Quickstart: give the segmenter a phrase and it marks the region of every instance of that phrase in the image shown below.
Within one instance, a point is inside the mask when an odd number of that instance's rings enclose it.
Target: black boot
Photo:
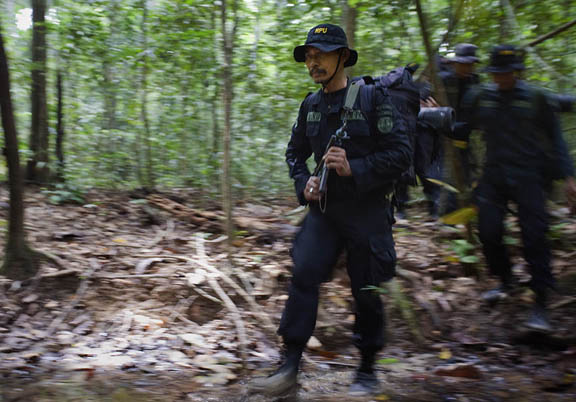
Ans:
[[[553,331],[553,328],[549,321],[547,308],[546,308],[548,300],[548,294],[547,290],[535,290],[536,295],[534,304],[528,319],[524,324],[525,327],[529,329],[541,332],[550,333]]]
[[[379,382],[374,371],[374,366],[376,355],[376,351],[362,351],[361,353],[362,357],[361,364],[356,373],[354,381],[349,388],[349,395],[354,396],[364,396],[377,394],[379,391]]]
[[[509,297],[514,290],[516,286],[515,280],[510,277],[506,277],[501,279],[501,284],[498,288],[491,289],[482,293],[481,297],[484,302],[490,305],[493,305],[500,301],[505,299]]]
[[[257,378],[248,384],[249,390],[254,393],[258,393],[270,396],[279,396],[285,394],[296,386],[297,382],[297,376],[300,362],[304,348],[302,345],[287,344],[284,350],[284,361],[278,369],[268,377]]]

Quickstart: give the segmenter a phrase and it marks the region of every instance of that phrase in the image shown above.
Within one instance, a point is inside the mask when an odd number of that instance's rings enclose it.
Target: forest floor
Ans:
[[[230,257],[226,251],[226,239],[220,235],[216,205],[187,190],[171,190],[151,197],[140,193],[90,192],[82,204],[54,205],[49,202],[50,194],[28,190],[26,224],[31,246],[52,256],[35,279],[21,282],[0,277],[0,402],[89,401],[270,401],[263,397],[246,393],[246,382],[273,369],[278,357],[275,331],[285,300],[290,274],[289,245],[299,216],[291,199],[244,203],[235,208],[239,230]],[[552,297],[551,317],[556,330],[551,336],[521,329],[533,295],[525,288],[493,308],[480,303],[480,293],[496,284],[485,276],[480,249],[466,246],[463,228],[447,226],[428,219],[420,207],[409,209],[409,219],[399,221],[394,228],[401,274],[384,296],[387,306],[389,343],[377,365],[383,393],[371,398],[352,398],[346,394],[358,357],[351,344],[351,297],[345,276],[339,271],[323,287],[317,329],[306,355],[298,391],[278,400],[291,401],[576,401],[576,221],[567,210],[554,205],[550,237],[554,251],[554,270],[559,280],[559,292]],[[514,269],[520,280],[527,280],[515,218],[509,218],[507,239],[516,264]],[[7,191],[0,188],[0,223],[6,231]],[[471,254],[480,257],[480,263],[464,263]]]

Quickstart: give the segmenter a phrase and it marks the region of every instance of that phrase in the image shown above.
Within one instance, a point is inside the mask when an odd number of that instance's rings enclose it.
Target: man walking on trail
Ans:
[[[377,352],[384,346],[385,317],[380,296],[366,287],[390,280],[394,275],[396,257],[391,228],[393,217],[388,197],[394,182],[411,164],[411,147],[403,125],[385,89],[373,85],[359,86],[351,84],[343,68],[356,64],[358,53],[348,47],[346,35],[340,27],[329,24],[321,24],[311,29],[304,45],[295,47],[293,54],[296,62],[304,62],[313,81],[323,88],[305,98],[301,105],[286,152],[286,158],[299,202],[303,205],[309,205],[309,211],[292,245],[293,274],[287,301],[278,332],[282,336],[284,345],[284,359],[279,369],[269,377],[254,380],[250,385],[252,391],[278,396],[295,386],[302,353],[315,327],[321,283],[327,281],[342,250],[347,251],[347,268],[355,304],[354,344],[360,349],[361,361],[349,393],[364,396],[378,391],[378,382],[374,367]],[[323,192],[319,190],[320,178],[311,175],[305,162],[313,155],[317,164],[323,162],[328,169],[327,185]],[[326,147],[332,136],[338,132],[342,141],[341,146]]]
[[[551,331],[552,327],[547,316],[546,306],[550,290],[556,286],[550,265],[550,251],[546,236],[548,228],[545,187],[553,179],[565,179],[567,199],[573,205],[576,201],[576,184],[573,166],[548,94],[544,90],[530,85],[517,78],[515,71],[525,69],[516,49],[513,45],[500,45],[493,48],[490,64],[486,69],[492,76],[494,83],[472,89],[464,99],[461,116],[464,123],[457,130],[457,136],[463,139],[467,138],[471,129],[476,128],[483,130],[486,144],[486,152],[483,176],[477,189],[477,200],[479,208],[479,233],[485,256],[491,272],[501,279],[501,287],[483,293],[484,300],[491,303],[506,297],[515,284],[510,261],[503,239],[503,224],[509,200],[517,204],[525,258],[530,267],[531,279],[530,285],[535,294],[535,304],[525,326],[538,331]]]
[[[462,101],[465,95],[471,87],[479,83],[479,78],[475,71],[475,65],[479,60],[476,54],[477,46],[469,43],[459,43],[454,48],[455,55],[446,59],[451,69],[439,72],[439,76],[445,89],[448,105],[454,109],[457,123],[461,118],[461,111]],[[460,171],[463,181],[466,186],[470,186],[472,179],[472,164],[470,152],[465,143],[455,141],[454,144],[456,153],[454,157],[458,158]],[[446,205],[439,205],[442,214],[448,213],[458,208],[457,197],[452,193],[446,193],[447,199],[442,203]],[[440,170],[451,172],[455,168],[450,165],[450,161],[445,160],[443,150],[440,160]],[[438,106],[433,99],[429,99],[429,106]],[[456,172],[449,175],[453,177]],[[446,190],[441,190],[441,192],[446,192]]]

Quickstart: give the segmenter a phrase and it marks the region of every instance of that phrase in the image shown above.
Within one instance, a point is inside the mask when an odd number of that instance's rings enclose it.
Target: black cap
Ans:
[[[354,50],[349,48],[346,35],[344,31],[341,27],[331,24],[321,24],[316,26],[309,31],[305,44],[295,47],[293,52],[294,58],[297,62],[304,62],[306,46],[312,46],[324,52],[330,52],[342,48],[349,49],[350,54],[348,60],[344,63],[344,67],[352,66],[356,64],[358,57],[358,53]]]
[[[449,58],[447,59],[451,62],[461,63],[466,64],[470,64],[475,63],[479,61],[478,57],[476,57],[476,51],[478,47],[475,45],[467,43],[461,43],[456,45],[455,50],[455,57]]]
[[[522,61],[522,52],[513,45],[496,45],[492,50],[490,58],[490,65],[483,70],[490,73],[502,73],[520,70],[524,70],[524,65]]]

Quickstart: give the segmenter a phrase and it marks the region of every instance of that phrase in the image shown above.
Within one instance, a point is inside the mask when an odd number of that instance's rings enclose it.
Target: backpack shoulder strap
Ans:
[[[358,96],[361,84],[357,81],[351,83],[348,88],[343,108],[344,108],[345,112],[347,113],[352,110]]]

